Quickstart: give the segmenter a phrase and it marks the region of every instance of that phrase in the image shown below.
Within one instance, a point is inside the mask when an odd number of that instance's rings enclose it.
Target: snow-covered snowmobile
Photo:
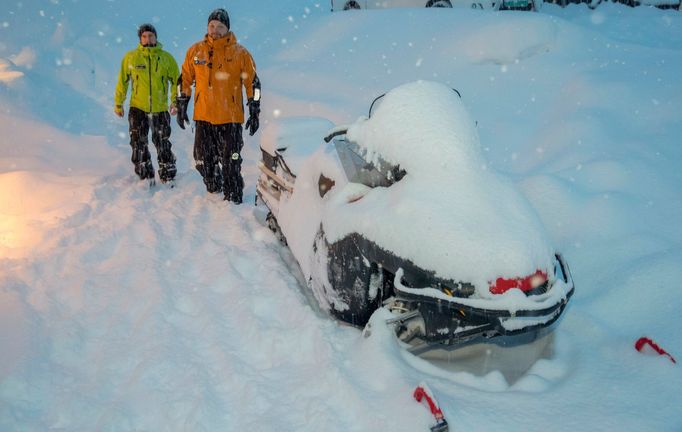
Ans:
[[[377,308],[385,307],[393,313],[390,322],[400,340],[409,344],[415,353],[437,347],[449,349],[476,338],[510,335],[540,331],[559,319],[575,289],[566,261],[548,245],[544,229],[531,205],[512,183],[488,167],[482,155],[475,125],[467,113],[458,94],[442,84],[422,81],[399,86],[373,102],[369,115],[348,126],[335,126],[326,119],[304,117],[281,119],[269,125],[263,135],[257,198],[268,207],[267,224],[291,250],[319,305],[341,321],[363,327]]]

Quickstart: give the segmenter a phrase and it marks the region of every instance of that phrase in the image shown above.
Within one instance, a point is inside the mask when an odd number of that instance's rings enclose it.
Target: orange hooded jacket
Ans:
[[[242,86],[246,89],[247,100],[254,97],[254,80],[256,76],[256,68],[254,60],[250,54],[244,47],[237,43],[235,36],[230,30],[225,37],[215,40],[208,35],[201,41],[194,44],[188,50],[182,68],[182,79],[180,92],[187,96],[191,96],[191,87],[194,82],[195,87],[193,120],[198,121],[205,121],[215,125],[230,123],[244,123],[243,95]]]

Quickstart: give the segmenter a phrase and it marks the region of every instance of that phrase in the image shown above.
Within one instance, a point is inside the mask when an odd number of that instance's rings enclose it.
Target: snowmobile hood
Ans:
[[[548,241],[543,226],[531,205],[510,180],[502,176],[488,165],[482,153],[476,128],[458,95],[451,89],[439,83],[420,81],[402,85],[386,94],[369,119],[360,119],[349,127],[346,137],[366,152],[365,157],[369,162],[380,158],[400,166],[407,174],[391,186],[370,188],[351,183],[331,194],[322,216],[322,223],[330,241],[338,240],[355,231],[386,249],[443,278],[473,283],[481,297],[490,297],[489,283],[500,277],[521,277],[552,268],[553,250]]]
[[[475,126],[457,93],[451,89],[439,83],[420,81],[398,87],[379,99],[370,119],[361,119],[349,127],[346,137],[368,151],[367,158],[370,162],[379,156],[400,166],[408,172],[417,173],[422,180],[427,181],[433,173],[433,180],[442,180],[444,175],[460,178],[471,178],[471,171],[479,171],[486,163],[480,152],[479,138]]]

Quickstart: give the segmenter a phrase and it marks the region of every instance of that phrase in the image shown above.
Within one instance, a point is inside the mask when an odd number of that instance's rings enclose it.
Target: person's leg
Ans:
[[[135,173],[142,179],[153,179],[155,175],[150,156],[148,145],[148,141],[149,121],[146,113],[138,108],[131,107],[128,114],[129,126],[130,143],[132,150],[131,160],[135,168]]]
[[[217,142],[215,129],[219,126],[214,126],[207,122],[197,121],[196,126],[194,149],[195,166],[201,175],[206,186],[208,192],[214,193],[222,191],[222,181],[219,168],[217,153]]]
[[[243,147],[242,128],[241,124],[237,123],[231,123],[222,126],[220,137],[221,158],[222,164],[223,190],[225,195],[225,199],[240,204],[243,199],[243,194],[244,182],[241,173],[242,158],[240,152]]]
[[[176,174],[176,159],[171,149],[172,145],[169,140],[171,132],[170,121],[170,114],[166,112],[152,114],[152,139],[157,151],[159,168],[158,169],[160,181],[163,183],[174,179]]]

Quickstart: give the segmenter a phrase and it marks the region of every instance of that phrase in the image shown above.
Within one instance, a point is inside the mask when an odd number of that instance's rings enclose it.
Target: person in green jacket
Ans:
[[[157,31],[152,24],[142,24],[138,30],[139,44],[137,49],[127,52],[122,61],[115,93],[115,114],[120,117],[124,116],[123,104],[126,98],[129,85],[131,83],[131,92],[130,107],[128,115],[130,142],[135,173],[143,180],[148,179],[151,185],[155,185],[155,174],[148,146],[148,134],[151,124],[153,145],[157,148],[160,181],[172,183],[176,174],[175,157],[171,149],[170,134],[171,136],[170,115],[176,115],[176,96],[175,87],[177,83],[179,72],[178,66],[172,55],[162,49],[162,44],[157,42]],[[170,88],[170,107],[168,104]]]

